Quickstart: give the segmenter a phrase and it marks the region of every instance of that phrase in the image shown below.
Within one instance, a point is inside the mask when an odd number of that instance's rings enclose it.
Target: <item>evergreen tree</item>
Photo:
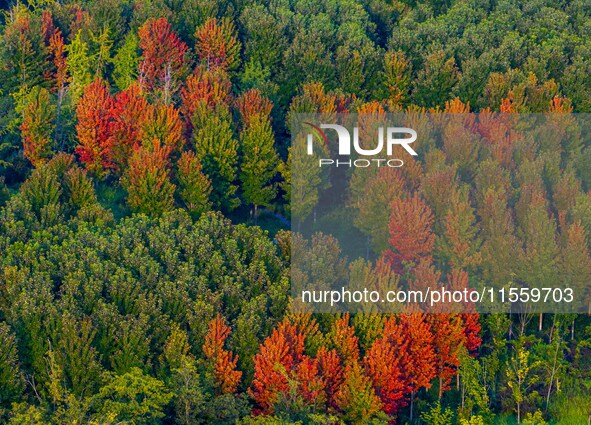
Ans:
[[[22,133],[24,152],[24,156],[35,166],[43,163],[49,159],[53,152],[53,133],[55,113],[54,106],[51,102],[48,90],[44,88],[38,87],[29,94],[27,103],[24,109],[22,123],[20,128]]]

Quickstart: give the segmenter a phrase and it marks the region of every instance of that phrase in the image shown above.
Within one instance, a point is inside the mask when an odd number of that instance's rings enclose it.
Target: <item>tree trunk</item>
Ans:
[[[543,327],[543,313],[540,313],[539,316],[539,332],[541,332]]]

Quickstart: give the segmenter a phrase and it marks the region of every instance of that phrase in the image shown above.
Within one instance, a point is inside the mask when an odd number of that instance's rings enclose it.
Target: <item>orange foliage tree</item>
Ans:
[[[210,321],[208,330],[203,347],[203,351],[212,370],[216,391],[220,394],[229,394],[235,392],[242,376],[242,372],[236,368],[238,357],[229,351],[224,349],[225,342],[230,333],[230,328],[224,323],[224,319],[218,314],[216,318]]]
[[[403,199],[397,198],[391,203],[392,212],[389,225],[389,242],[393,250],[388,250],[385,254],[385,256],[396,270],[403,271],[406,264],[417,264],[422,257],[430,258],[435,242],[435,236],[431,230],[434,219],[431,210],[424,200],[416,194],[411,197]]]
[[[179,89],[179,82],[186,72],[187,62],[186,56],[188,49],[187,45],[172,31],[169,22],[164,18],[155,19],[153,18],[146,21],[143,26],[139,28],[139,46],[143,52],[143,58],[139,64],[140,84],[142,88],[153,93],[167,105],[172,99],[172,95]]]
[[[324,390],[322,386],[323,382],[318,376],[317,361],[304,354],[305,344],[305,335],[299,331],[297,326],[283,321],[263,343],[260,348],[260,352],[254,358],[254,365],[255,371],[252,386],[248,391],[258,406],[258,413],[272,414],[276,403],[285,395],[290,392],[290,385],[296,384],[298,394],[309,404],[315,403]]]
[[[202,26],[198,28],[195,34],[196,42],[196,50],[200,60],[204,64],[209,68],[220,68],[224,70],[234,70],[239,64],[240,43],[235,33],[235,29],[233,23],[228,19],[223,19],[209,18]]]
[[[98,178],[104,177],[110,170],[116,168],[113,159],[113,142],[112,135],[114,123],[114,100],[111,96],[107,84],[98,78],[84,89],[84,93],[77,105],[77,114],[78,122],[76,128],[79,144],[75,152],[80,156],[80,160],[84,163],[89,172]]]

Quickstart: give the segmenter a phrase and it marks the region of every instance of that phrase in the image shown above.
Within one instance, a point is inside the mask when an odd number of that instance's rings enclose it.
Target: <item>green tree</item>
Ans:
[[[426,57],[422,68],[419,72],[415,81],[412,96],[414,100],[419,106],[434,107],[438,106],[443,107],[446,101],[450,99],[454,88],[458,81],[458,71],[453,58],[446,59],[446,54],[442,51],[436,51]]]
[[[211,186],[211,182],[207,176],[203,174],[201,165],[193,152],[184,152],[177,164],[178,168],[177,173],[179,195],[184,204],[193,217],[197,218],[203,213],[210,209],[211,205],[209,200],[209,196],[212,190]]]
[[[254,206],[254,215],[256,220],[258,206],[268,206],[275,197],[277,188],[271,182],[277,173],[278,157],[274,147],[275,142],[269,119],[261,115],[251,117],[247,126],[241,133],[241,147],[242,157],[240,169],[240,177],[242,184],[242,194],[245,202]]]
[[[7,407],[9,403],[16,400],[23,390],[23,378],[21,374],[18,360],[17,343],[15,336],[8,325],[4,322],[0,322],[0,406]]]
[[[234,183],[237,172],[237,158],[238,144],[234,137],[229,119],[224,112],[220,114],[202,107],[196,111],[192,121],[195,128],[193,135],[193,142],[195,149],[196,157],[202,166],[203,173],[209,177],[213,183],[211,197],[214,207],[229,211],[237,207],[240,201],[236,196],[237,187]]]
[[[113,421],[131,421],[137,425],[160,423],[165,416],[164,409],[173,398],[173,394],[167,390],[163,382],[145,374],[138,368],[132,368],[128,373],[116,376],[107,376],[107,382],[94,397],[92,404],[97,410],[97,419],[102,420],[109,419]]]
[[[129,32],[125,38],[123,45],[118,50],[112,60],[114,67],[113,74],[113,78],[117,86],[121,90],[126,90],[136,79],[138,75],[138,67],[140,59],[139,53],[139,37],[133,32]]]
[[[522,413],[522,409],[525,402],[532,400],[539,396],[538,391],[531,389],[539,380],[536,370],[540,365],[540,361],[531,359],[529,350],[523,346],[523,341],[518,341],[514,350],[507,364],[506,372],[507,384],[510,390],[511,397],[515,405],[515,410],[517,414],[517,421],[521,424]]]
[[[174,201],[174,196],[175,185],[170,181],[168,168],[169,164],[169,148],[161,146],[159,141],[155,138],[152,149],[143,147],[135,151],[130,159],[128,168],[122,179],[122,183],[128,193],[127,204],[135,211],[149,215],[158,216],[172,208]]]
[[[74,103],[82,96],[84,89],[92,80],[91,66],[92,62],[87,43],[82,40],[82,32],[78,31],[72,41],[67,47],[68,56],[67,57],[67,64],[70,75],[70,81],[69,92]]]

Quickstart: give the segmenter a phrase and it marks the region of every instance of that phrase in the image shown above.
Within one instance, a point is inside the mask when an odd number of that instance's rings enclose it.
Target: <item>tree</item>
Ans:
[[[437,248],[436,253],[443,259],[448,262],[451,268],[472,269],[480,263],[481,257],[479,250],[481,242],[477,236],[479,230],[474,213],[473,209],[468,201],[463,199],[464,197],[458,194],[453,194],[451,206],[444,218],[444,226],[445,230],[442,238],[437,239]]]
[[[370,379],[365,375],[359,361],[353,361],[345,366],[343,383],[340,388],[335,397],[338,408],[343,412],[343,419],[352,424],[362,424],[366,423],[377,415],[380,411],[382,406],[380,400],[376,395],[372,387]]]
[[[578,293],[581,301],[585,300],[589,300],[589,294],[588,283],[591,278],[591,256],[589,252],[587,239],[585,230],[580,221],[576,221],[567,227],[566,232],[566,240],[563,244],[560,257],[560,274],[564,287],[569,287]],[[579,311],[590,310],[591,304],[586,306],[581,303],[575,306]]]
[[[438,397],[440,401],[444,391],[448,390],[452,378],[457,373],[457,369],[460,365],[459,356],[461,348],[465,345],[465,337],[463,331],[462,321],[460,315],[442,313],[442,314],[431,315],[430,319],[434,338],[433,340],[436,356],[436,371],[439,382],[439,393]]]
[[[391,108],[402,107],[405,103],[407,99],[410,87],[411,78],[410,77],[410,64],[403,51],[396,51],[388,50],[384,56],[383,70],[381,73],[382,85],[378,90],[380,97],[386,99]]]
[[[421,419],[427,423],[433,425],[448,425],[452,424],[453,412],[448,408],[442,409],[440,401],[439,401],[427,412],[423,412],[421,415]]]
[[[366,374],[371,380],[372,386],[383,405],[383,410],[388,414],[392,414],[396,413],[401,405],[400,401],[408,392],[407,382],[404,378],[403,374],[406,364],[402,363],[403,359],[401,354],[406,348],[407,341],[404,341],[404,336],[399,328],[392,332],[388,331],[382,338],[376,339],[371,347],[367,352],[363,360],[364,368]],[[387,320],[385,327],[390,331],[392,320],[394,323],[397,321],[393,317]]]
[[[181,96],[182,102],[181,109],[188,127],[192,131],[192,120],[196,111],[200,108],[209,108],[213,109],[222,108],[226,110],[230,107],[231,95],[231,83],[227,74],[224,70],[216,69],[210,70],[200,65],[195,68],[194,73],[187,78],[186,84],[181,90]]]
[[[358,338],[355,334],[355,330],[349,323],[350,317],[347,312],[335,321],[330,335],[332,343],[343,363],[345,365],[358,361],[360,357]]]
[[[132,421],[140,425],[148,425],[165,417],[164,409],[173,397],[173,393],[167,391],[163,382],[146,375],[138,368],[132,368],[129,372],[118,376],[110,376],[108,382],[102,387],[94,398],[93,403],[97,407],[99,421],[109,420],[114,421]]]
[[[431,230],[433,222],[433,215],[430,208],[420,196],[416,194],[410,197],[404,199],[400,198],[395,198],[391,205],[392,212],[389,224],[389,243],[394,249],[386,252],[386,257],[393,265],[398,270],[403,270],[406,264],[417,264],[421,258],[430,258],[435,242],[435,237]]]
[[[179,112],[173,105],[148,105],[142,118],[142,123],[139,133],[139,137],[144,145],[151,143],[154,140],[159,140],[161,145],[168,148],[170,152],[175,154],[181,151],[185,141],[183,135],[183,124],[180,117]]]
[[[313,402],[313,397],[322,390],[319,381],[317,388],[309,388],[318,380],[314,373],[315,365],[304,353],[305,346],[304,342],[305,336],[297,330],[297,327],[283,321],[261,345],[260,352],[254,357],[255,371],[252,387],[248,391],[259,407],[261,412],[267,414],[273,414],[275,406],[282,396],[290,394],[290,385],[295,387],[296,394],[305,397],[309,402]],[[307,372],[312,372],[311,376]],[[305,376],[305,380],[300,379]]]
[[[97,78],[84,89],[84,93],[77,106],[77,114],[78,122],[76,126],[77,137],[79,144],[75,151],[90,173],[99,179],[105,177],[115,166],[113,159],[113,143],[112,136],[114,120],[114,101],[110,94],[107,84]]]
[[[381,253],[389,247],[388,240],[388,226],[391,214],[391,209],[383,207],[390,204],[398,197],[404,196],[405,181],[399,171],[390,167],[383,167],[376,174],[363,184],[363,190],[360,191],[360,197],[354,205],[358,210],[358,214],[355,220],[356,226],[371,238],[371,245],[376,253]]]
[[[75,37],[67,47],[67,66],[70,76],[69,92],[73,103],[75,104],[85,91],[87,86],[91,83],[92,79],[91,68],[91,58],[88,50],[88,46],[86,42],[82,40],[82,35],[81,31],[78,31]]]
[[[41,29],[41,23],[24,4],[17,4],[7,16],[6,26],[3,32],[3,40],[2,59],[5,75],[8,79],[10,93],[15,95],[17,101],[35,86],[42,83],[44,74],[47,68],[47,52]]]
[[[325,397],[328,409],[337,409],[337,403],[336,396],[343,383],[343,370],[342,363],[335,349],[328,350],[324,345],[318,349],[316,356],[318,367],[318,373],[322,382],[322,386],[325,392]]]
[[[209,18],[202,26],[198,28],[195,34],[196,44],[196,51],[200,61],[209,69],[220,68],[226,71],[230,71],[236,69],[239,64],[239,57],[241,45],[236,36],[234,26],[231,20],[225,18],[219,21],[215,18]]]
[[[228,351],[224,349],[224,344],[230,332],[230,328],[224,324],[223,318],[219,315],[209,323],[209,331],[206,336],[203,351],[210,366],[213,371],[216,392],[220,394],[229,394],[235,392],[242,376],[242,371],[236,370],[236,366],[238,358]]]
[[[179,196],[192,216],[197,218],[203,213],[210,209],[211,205],[209,198],[211,191],[211,182],[207,176],[203,173],[201,164],[193,152],[184,152],[181,156],[177,164],[177,176],[179,192]]]
[[[125,38],[124,42],[115,55],[112,60],[113,66],[114,64],[113,76],[115,83],[120,90],[126,90],[136,79],[138,75],[138,66],[140,61],[140,57],[138,53],[139,43],[138,36],[133,32],[129,32]]]
[[[517,345],[515,349],[507,363],[506,373],[507,377],[507,384],[510,389],[512,398],[515,403],[518,423],[521,423],[523,403],[531,397],[535,397],[538,391],[530,392],[531,387],[537,383],[539,379],[535,371],[539,365],[539,361],[535,361],[531,359],[529,350],[518,341]]]
[[[151,108],[146,99],[140,92],[138,85],[134,83],[124,90],[117,93],[114,100],[113,113],[114,122],[112,128],[111,142],[113,150],[113,161],[117,166],[119,171],[124,171],[133,151],[142,147],[142,138],[145,138],[144,130],[145,122],[149,116],[147,111]]]
[[[169,22],[165,18],[153,19],[147,20],[139,29],[139,45],[143,55],[139,65],[139,79],[141,89],[152,93],[166,105],[170,103],[179,86],[180,81],[186,72],[188,47],[171,29]]]
[[[162,146],[159,140],[155,139],[150,147],[143,147],[135,151],[130,159],[128,168],[122,179],[122,183],[128,193],[127,204],[135,211],[149,215],[158,216],[172,208],[174,201],[174,196],[175,185],[170,182],[168,169],[170,150],[167,146]]]
[[[458,70],[455,64],[454,57],[447,59],[445,53],[440,50],[432,53],[426,57],[422,68],[418,73],[414,86],[413,94],[413,98],[419,106],[432,107],[438,106],[443,107],[446,101],[450,99],[452,90],[458,81]]]
[[[24,155],[34,166],[44,163],[50,158],[53,152],[52,140],[55,114],[54,107],[51,102],[48,90],[44,88],[38,87],[28,95],[29,100],[24,109],[22,123],[20,127],[23,139]]]
[[[11,402],[16,400],[23,390],[23,381],[19,366],[17,347],[17,342],[14,334],[8,325],[4,322],[0,322],[0,384],[2,389],[0,392],[0,406],[6,407]]]
[[[418,312],[411,312],[407,314],[402,314],[398,317],[399,327],[404,338],[406,349],[400,354],[402,357],[401,364],[403,364],[404,378],[408,394],[410,394],[410,417],[413,418],[414,402],[415,396],[418,391],[423,388],[427,389],[431,387],[431,382],[436,375],[437,356],[434,345],[435,339],[431,324],[426,315]],[[396,331],[396,327],[384,330],[391,334]],[[400,403],[399,406],[403,406],[406,403]]]
[[[254,215],[256,220],[258,206],[268,206],[276,194],[276,186],[270,183],[277,173],[277,169],[279,158],[274,147],[275,142],[269,117],[270,107],[264,100],[258,100],[259,98],[252,90],[245,93],[239,101],[240,109],[244,125],[241,134],[241,149],[242,157],[240,173],[240,178],[242,182],[242,192],[245,202],[254,206]]]
[[[239,205],[239,201],[235,196],[238,187],[235,185],[238,144],[234,138],[229,119],[221,116],[202,107],[194,116],[193,123],[195,130],[193,134],[193,142],[197,158],[203,167],[203,172],[215,183],[212,188],[211,199],[214,206],[226,210],[231,210]]]

